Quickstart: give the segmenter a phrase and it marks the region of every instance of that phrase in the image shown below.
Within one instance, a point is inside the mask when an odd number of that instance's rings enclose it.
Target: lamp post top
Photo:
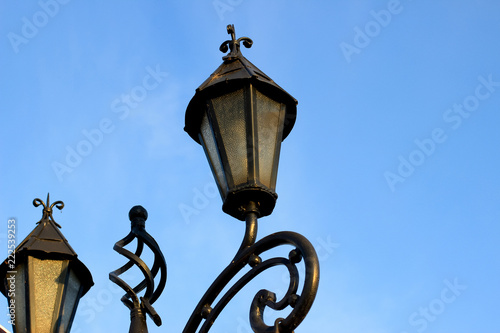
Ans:
[[[38,222],[36,227],[32,231],[18,246],[16,250],[16,255],[22,255],[26,252],[34,253],[35,252],[39,252],[43,255],[54,255],[61,256],[76,257],[77,255],[60,230],[61,226],[54,221],[52,214],[52,209],[55,205],[61,211],[65,204],[61,201],[57,201],[51,204],[49,194],[48,194],[46,204],[39,198],[34,199],[33,204],[36,207],[43,205],[43,214],[42,219]]]

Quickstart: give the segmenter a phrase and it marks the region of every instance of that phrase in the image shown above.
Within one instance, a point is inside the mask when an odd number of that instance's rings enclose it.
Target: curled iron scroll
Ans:
[[[235,29],[233,24],[227,26],[227,31],[231,36],[231,40],[226,40],[220,45],[219,50],[224,53],[229,51],[231,52],[222,59],[227,60],[237,57],[241,54],[240,51],[240,43],[242,42],[246,48],[251,48],[253,44],[252,38],[245,37],[241,37],[236,40],[235,33]]]
[[[41,223],[44,220],[52,220],[57,227],[60,228],[62,227],[54,220],[53,215],[52,216],[54,206],[60,210],[64,209],[64,203],[61,201],[55,201],[54,203],[50,204],[50,195],[48,192],[46,203],[44,203],[41,199],[37,198],[36,197],[33,201],[33,205],[36,207],[42,205],[44,209],[43,210],[43,214],[42,218],[37,224]]]
[[[271,332],[275,333],[282,332],[292,332],[303,320],[307,314],[315,298],[319,282],[319,262],[315,250],[309,241],[301,235],[293,232],[280,232],[268,236],[253,244],[241,249],[235,258],[218,277],[209,288],[197,306],[183,332],[188,333],[194,332],[201,325],[199,332],[208,332],[220,313],[233,297],[249,282],[262,272],[274,266],[282,265],[287,268],[290,276],[288,290],[283,298],[277,300],[273,292],[266,290],[261,290],[255,295],[250,308],[250,324],[254,332]],[[288,258],[280,257],[261,261],[260,254],[282,245],[290,245],[296,248],[289,253]],[[289,306],[293,309],[286,318],[277,318],[271,326],[264,322],[263,315],[266,307],[276,310],[283,310]],[[251,265],[251,269],[245,274],[213,305],[214,301],[235,275],[247,265]],[[304,284],[300,294],[298,293],[299,275],[296,264],[304,260],[305,274]]]

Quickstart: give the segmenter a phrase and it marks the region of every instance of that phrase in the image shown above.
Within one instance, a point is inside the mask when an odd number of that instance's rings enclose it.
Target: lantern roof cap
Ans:
[[[227,25],[227,32],[232,36],[231,40],[227,40],[220,45],[220,51],[224,53],[229,50],[230,52],[222,58],[225,61],[196,89],[196,93],[189,104],[186,113],[186,122],[185,131],[196,141],[200,144],[198,136],[200,123],[201,125],[200,104],[206,96],[215,96],[236,89],[249,82],[256,86],[261,92],[278,101],[286,104],[287,110],[286,121],[282,139],[284,140],[291,130],[295,122],[297,100],[289,94],[269,77],[242,55],[240,48],[241,41],[245,47],[249,48],[253,45],[253,41],[247,37],[241,37],[236,40],[234,25]]]
[[[18,246],[16,250],[17,255],[25,251],[31,252],[36,251],[42,252],[48,254],[53,254],[64,255],[72,257],[76,257],[77,255],[60,230],[61,226],[55,221],[52,215],[52,210],[55,205],[61,211],[65,204],[61,201],[57,201],[51,204],[50,203],[50,197],[48,193],[46,205],[41,199],[34,199],[33,204],[36,207],[41,205],[44,207],[42,219],[38,222],[36,227],[32,231]]]
[[[234,25],[228,25],[227,28],[228,34],[231,34],[232,39],[224,41],[219,48],[221,52],[226,53],[229,48],[230,52],[222,58],[224,61],[210,76],[210,77],[201,84],[197,91],[201,91],[217,84],[231,80],[244,79],[253,79],[269,84],[278,89],[286,93],[284,90],[269,77],[242,55],[240,48],[240,42],[243,42],[244,47],[251,48],[253,42],[250,38],[246,37],[235,38],[235,34]],[[294,98],[287,94],[290,98]]]
[[[84,264],[78,259],[78,255],[70,245],[60,230],[61,226],[55,221],[52,215],[54,206],[60,210],[64,209],[64,204],[61,200],[50,204],[50,196],[48,193],[46,204],[41,199],[37,198],[33,200],[34,207],[43,206],[43,215],[40,221],[37,222],[37,225],[31,232],[17,247],[14,253],[16,264],[24,260],[28,255],[42,259],[51,259],[68,260],[72,261],[74,269],[81,274],[80,277],[85,287],[82,296],[87,292],[94,283],[90,272]],[[7,258],[0,266],[0,279],[8,272],[13,270]],[[0,287],[0,291],[5,295],[5,289]]]

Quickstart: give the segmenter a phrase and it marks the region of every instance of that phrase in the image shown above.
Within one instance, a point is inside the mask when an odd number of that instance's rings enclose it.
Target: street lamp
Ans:
[[[0,266],[0,277],[3,282],[0,290],[8,299],[11,320],[15,333],[27,332],[40,333],[65,333],[70,331],[79,300],[90,288],[93,284],[91,273],[80,260],[59,229],[60,225],[55,222],[51,212],[54,206],[61,210],[65,205],[61,200],[50,204],[48,194],[46,203],[39,199],[32,201],[35,206],[43,205],[43,216],[35,228],[18,246]]]
[[[194,140],[202,145],[222,197],[224,212],[241,220],[245,220],[245,212],[251,201],[255,203],[261,217],[270,215],[274,208],[277,197],[275,190],[281,142],[288,136],[295,122],[297,101],[242,55],[240,51],[240,43],[249,48],[253,45],[252,40],[246,37],[236,39],[233,24],[226,28],[232,39],[224,42],[219,49],[223,52],[230,50],[229,54],[223,57],[224,62],[197,90],[186,111],[185,130]]]

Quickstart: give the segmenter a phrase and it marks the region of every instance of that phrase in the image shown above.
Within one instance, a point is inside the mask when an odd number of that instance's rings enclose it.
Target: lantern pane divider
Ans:
[[[259,177],[259,162],[258,149],[257,112],[256,107],[257,103],[255,89],[254,85],[250,84],[248,88],[248,97],[245,101],[247,105],[244,107],[249,111],[247,115],[247,147],[248,177],[248,181],[253,184],[257,184]]]

